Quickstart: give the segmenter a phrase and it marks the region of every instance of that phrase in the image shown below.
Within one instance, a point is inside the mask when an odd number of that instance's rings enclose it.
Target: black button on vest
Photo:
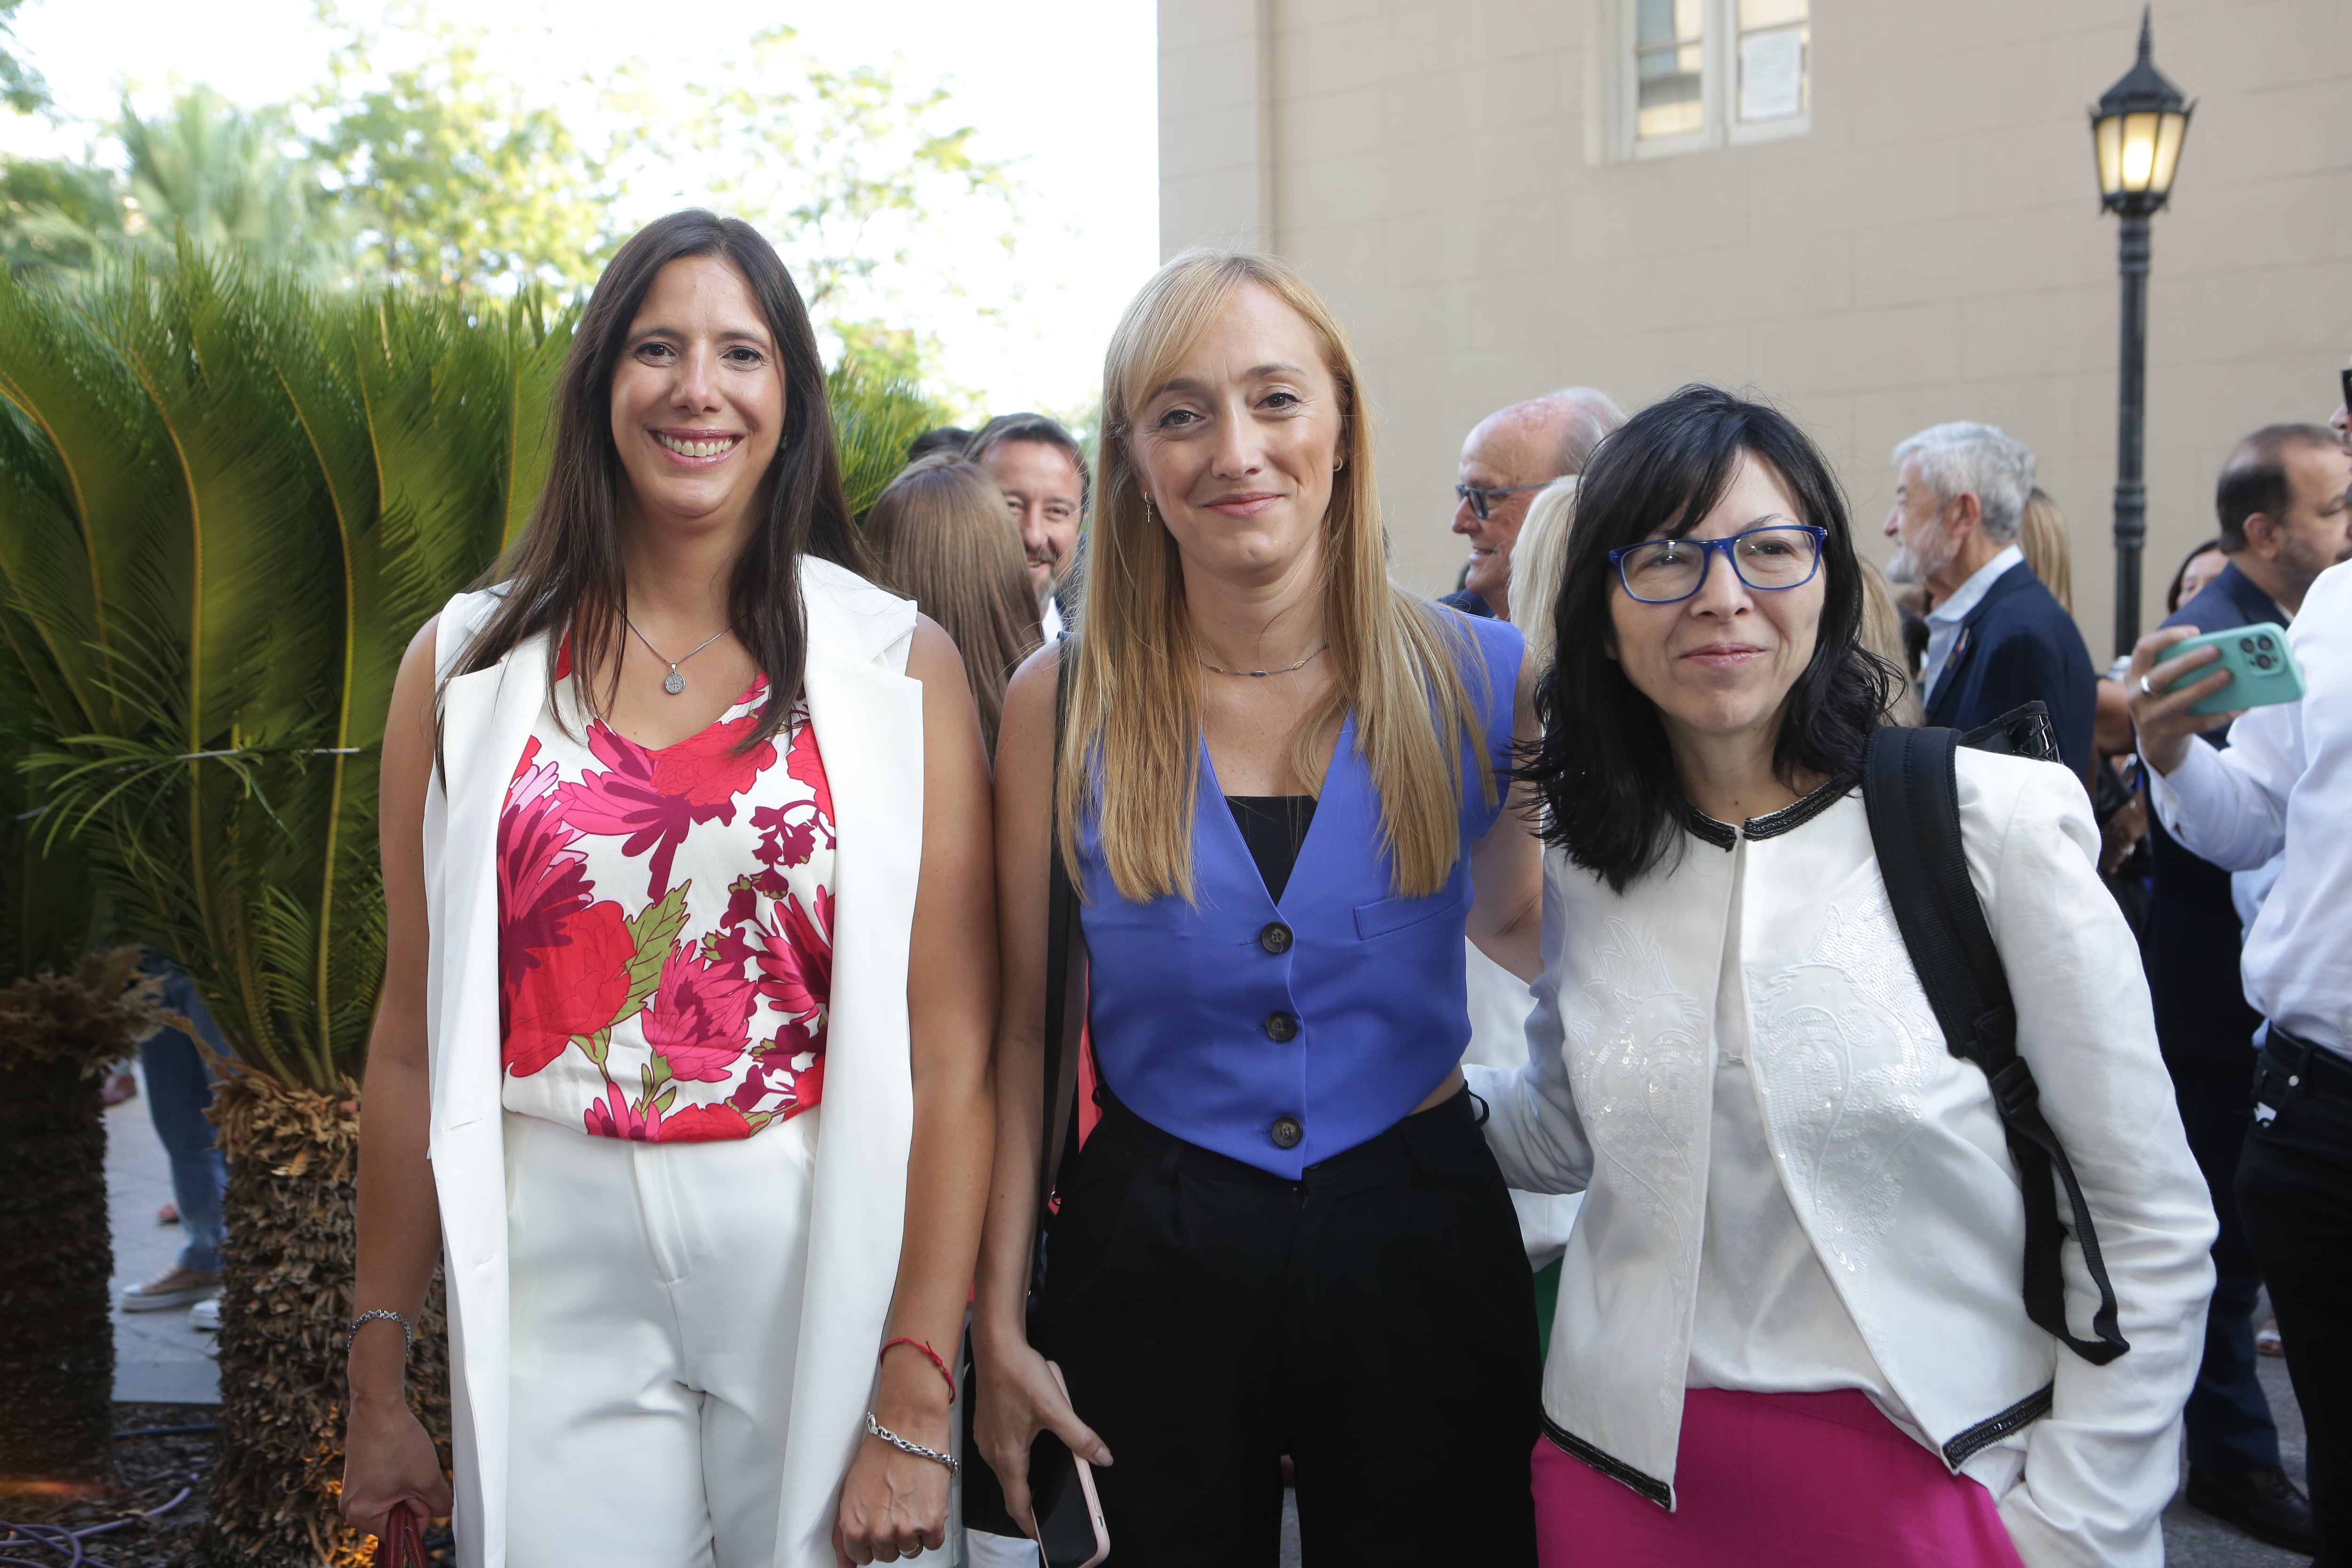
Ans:
[[[1287,952],[1293,944],[1294,938],[1292,931],[1286,925],[1278,921],[1266,924],[1258,934],[1259,944],[1267,953],[1278,956]]]
[[[1271,1139],[1277,1147],[1286,1151],[1295,1148],[1303,1141],[1304,1132],[1301,1123],[1293,1117],[1286,1116],[1275,1120],[1270,1129]]]
[[[1293,1014],[1278,1011],[1269,1015],[1265,1021],[1263,1027],[1269,1037],[1277,1043],[1286,1043],[1295,1038],[1298,1031],[1298,1021]]]

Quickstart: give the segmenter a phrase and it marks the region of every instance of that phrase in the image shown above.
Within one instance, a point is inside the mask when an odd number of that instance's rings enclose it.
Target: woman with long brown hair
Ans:
[[[1007,683],[1013,672],[1043,641],[1038,600],[1031,589],[1021,537],[1008,518],[999,486],[981,466],[941,454],[914,462],[889,482],[866,517],[866,542],[877,560],[878,579],[912,601],[948,632],[962,656],[986,742],[992,754]]]
[[[1534,973],[1538,922],[1537,842],[1506,804],[1513,739],[1534,722],[1518,632],[1430,605],[1389,582],[1360,376],[1340,326],[1306,281],[1272,258],[1224,251],[1181,256],[1150,279],[1122,318],[1106,359],[1097,509],[1078,638],[1041,651],[1013,681],[998,754],[1005,1007],[999,1037],[1000,1142],[974,1320],[978,1443],[1022,1521],[1033,1435],[1049,1428],[1102,1469],[1096,1482],[1121,1567],[1270,1563],[1277,1548],[1283,1456],[1294,1458],[1307,1552],[1354,1564],[1531,1560],[1528,1457],[1537,1432],[1534,1297],[1513,1210],[1457,1067],[1467,1038],[1464,935],[1524,976]],[[1061,1183],[1035,1317],[1024,1311],[1038,1196],[1050,868],[1055,843],[1081,898],[1100,1120]],[[1067,682],[1067,724],[1056,755],[1056,686]]]
[[[450,1489],[404,1396],[404,1352],[436,1261],[446,1260],[459,1561],[468,1568],[546,1568],[588,1563],[809,1568],[888,1559],[942,1543],[950,1473],[948,1366],[971,1277],[993,1124],[986,1068],[995,987],[987,764],[956,651],[934,624],[859,576],[813,330],[773,249],[742,222],[688,211],[656,221],[621,247],[588,301],[559,385],[550,481],[511,556],[417,634],[398,674],[382,761],[388,974],[367,1065],[343,1512],[380,1534],[392,1515],[450,1512]]]

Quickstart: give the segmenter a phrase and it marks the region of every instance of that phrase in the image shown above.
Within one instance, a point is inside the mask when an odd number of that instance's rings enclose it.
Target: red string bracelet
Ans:
[[[891,1349],[899,1345],[907,1345],[920,1351],[932,1363],[948,1384],[950,1405],[954,1403],[956,1389],[955,1376],[946,1363],[929,1343],[903,1336],[887,1341],[877,1353],[877,1363]]]

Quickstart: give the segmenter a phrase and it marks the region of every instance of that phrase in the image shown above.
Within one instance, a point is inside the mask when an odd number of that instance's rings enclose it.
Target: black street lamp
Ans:
[[[2116,651],[2128,654],[2138,637],[2142,552],[2146,531],[2146,496],[2143,474],[2147,276],[2150,260],[2150,216],[2167,204],[2193,105],[2153,66],[2149,13],[2144,8],[2136,64],[2090,110],[2103,207],[2120,216],[2121,334],[2118,410],[2117,480],[2115,491],[2113,532],[2116,553]]]

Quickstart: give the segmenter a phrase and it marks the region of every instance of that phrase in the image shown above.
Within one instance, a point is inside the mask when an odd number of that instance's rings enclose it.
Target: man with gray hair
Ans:
[[[1440,601],[1466,614],[1507,619],[1511,552],[1534,493],[1559,478],[1581,473],[1601,439],[1624,422],[1624,413],[1607,395],[1588,387],[1571,387],[1506,407],[1480,421],[1465,440],[1459,463],[1452,531],[1467,536],[1473,553],[1461,590]]]
[[[2072,617],[2032,573],[2015,539],[2036,476],[2031,450],[1994,426],[1962,422],[1935,426],[1897,445],[1893,453],[1898,484],[1884,532],[1899,542],[1889,577],[1924,585],[1934,603],[1927,616],[1929,639],[1922,673],[1928,724],[1969,731],[2034,700],[2047,705],[2065,765],[2087,781],[2092,768],[2096,679],[2087,647]]]

